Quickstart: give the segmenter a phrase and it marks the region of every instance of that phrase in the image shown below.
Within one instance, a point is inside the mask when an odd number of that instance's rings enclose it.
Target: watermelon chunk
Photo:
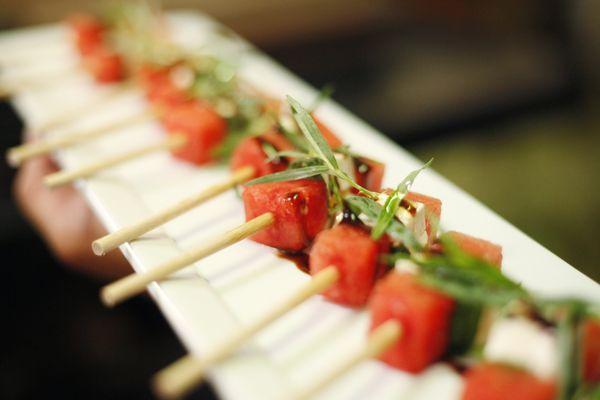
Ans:
[[[255,234],[251,240],[285,251],[300,251],[306,248],[320,231],[326,227],[328,219],[328,199],[326,185],[321,179],[303,179],[292,181],[265,183],[246,187],[242,195],[247,221],[267,212],[274,213],[275,221],[273,225]]]
[[[222,142],[225,137],[227,128],[225,120],[220,116],[209,106],[203,103],[196,101],[191,101],[174,106],[167,112],[161,118],[165,127],[170,134],[183,134],[187,139],[187,143],[182,147],[173,151],[173,155],[180,159],[197,165],[201,165],[214,160],[212,153],[215,148]]]
[[[556,393],[556,388],[553,382],[544,381],[523,370],[501,364],[483,363],[469,370],[465,375],[465,386],[462,398],[464,400],[551,400],[555,399]]]
[[[424,204],[427,209],[439,220],[441,217],[441,213],[442,203],[439,199],[419,193],[415,192],[408,192],[404,198],[406,200],[410,202]]]
[[[402,333],[400,339],[388,350],[381,355],[381,360],[393,367],[412,373],[420,372],[445,354],[449,341],[452,315],[455,307],[454,301],[450,297],[420,283],[415,275],[405,273],[391,272],[377,283],[374,290],[369,303],[371,314],[371,331],[390,319],[396,319],[402,326]]]
[[[100,19],[90,14],[79,13],[81,14],[74,14],[67,19],[67,24],[69,27],[72,34],[75,45],[81,56],[85,56],[93,52],[95,49],[103,44],[106,27]]]
[[[502,247],[486,240],[478,238],[462,233],[454,231],[450,231],[443,234],[446,235],[453,241],[465,252],[473,257],[481,259],[495,266],[501,267],[502,261]]]
[[[593,383],[600,383],[600,320],[596,319],[590,319],[583,324],[582,338],[583,378],[586,382]]]
[[[263,142],[269,143],[279,151],[292,149],[293,147],[282,134],[275,132],[269,132],[258,137],[248,137],[242,140],[237,146],[231,158],[230,166],[233,171],[248,166],[253,167],[255,171],[255,178],[285,170],[287,166],[286,160],[282,159],[268,162],[263,147]]]
[[[105,45],[100,45],[93,51],[85,56],[83,60],[83,66],[94,78],[98,83],[113,83],[122,80],[125,76],[125,67],[121,56],[117,53],[109,49]]]
[[[357,307],[365,304],[371,292],[378,270],[378,264],[379,244],[370,237],[369,233],[359,227],[347,224],[340,224],[330,229],[321,232],[316,238],[310,253],[309,261],[310,271],[313,275],[330,266],[336,266],[340,274],[338,281],[322,294],[331,301],[348,306]]]
[[[363,157],[356,159],[356,165],[355,172],[356,182],[363,187],[374,192],[380,192],[382,187],[382,183],[385,170],[385,164],[376,161],[368,158]]]
[[[169,113],[172,107],[175,107],[190,100],[189,94],[184,90],[176,86],[172,80],[170,75],[172,67],[157,67],[146,64],[139,68],[137,72],[138,81],[144,92],[149,103],[163,113]]]

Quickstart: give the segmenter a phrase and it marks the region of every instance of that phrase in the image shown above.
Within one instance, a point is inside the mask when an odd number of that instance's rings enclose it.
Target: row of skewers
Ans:
[[[311,278],[301,289],[278,302],[271,311],[242,329],[200,358],[190,354],[159,372],[152,381],[157,395],[166,398],[182,397],[200,383],[207,369],[231,356],[258,333],[315,294],[343,306],[369,309],[372,324],[364,345],[302,391],[290,394],[290,398],[310,398],[362,360],[378,358],[394,369],[417,374],[438,361],[452,361],[464,374],[463,400],[519,399],[534,400],[597,398],[600,393],[600,322],[595,307],[580,300],[539,298],[501,273],[502,251],[499,245],[458,232],[440,232],[441,200],[409,190],[419,173],[430,164],[410,173],[396,188],[381,189],[385,165],[355,153],[314,116],[314,107],[308,110],[290,96],[285,103],[265,96],[236,76],[235,71],[210,55],[190,55],[165,39],[165,23],[155,12],[147,12],[142,24],[124,15],[108,22],[87,14],[69,19],[69,28],[85,69],[99,84],[142,89],[149,108],[137,117],[159,120],[168,134],[164,142],[92,163],[77,170],[59,172],[44,181],[51,188],[92,176],[107,168],[153,152],[169,150],[180,161],[201,165],[228,160],[231,171],[230,177],[131,226],[124,227],[92,242],[93,253],[101,256],[229,190],[240,189],[247,222],[221,236],[193,247],[178,257],[142,273],[132,274],[101,289],[101,301],[111,307],[144,291],[149,283],[168,278],[171,274],[241,240],[249,239],[283,252],[306,255]],[[8,160],[15,166],[33,157],[97,138],[136,121],[126,119],[90,132],[40,140],[8,151]]]

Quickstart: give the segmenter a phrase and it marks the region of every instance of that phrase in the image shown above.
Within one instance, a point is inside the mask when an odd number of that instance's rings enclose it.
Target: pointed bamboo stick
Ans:
[[[300,304],[315,295],[323,292],[339,279],[339,273],[337,267],[331,266],[324,269],[312,277],[313,278],[289,297],[276,305],[276,307],[250,325],[241,329],[227,339],[201,359],[190,355],[184,357],[156,374],[153,380],[153,388],[155,393],[159,398],[168,399],[174,399],[179,398],[190,392],[194,387],[201,383],[204,373],[210,366],[222,361],[232,354],[256,334]]]
[[[253,167],[245,167],[231,173],[233,174],[222,182],[209,186],[202,191],[171,206],[147,218],[136,223],[118,230],[92,242],[92,248],[94,253],[99,256],[104,255],[108,252],[115,249],[123,243],[129,242],[158,227],[212,198],[248,180],[255,175],[255,171]]]
[[[166,150],[173,150],[181,147],[185,145],[187,141],[186,136],[179,134],[170,136],[163,141],[156,144],[152,144],[145,147],[120,154],[101,160],[73,170],[67,170],[58,172],[48,175],[44,178],[44,185],[49,188],[53,188],[67,184],[79,179],[90,177],[98,172],[134,159],[153,153]]]
[[[352,355],[326,374],[318,376],[314,383],[291,398],[295,400],[304,400],[314,396],[338,378],[362,362],[372,358],[376,358],[389,348],[401,337],[402,331],[402,326],[397,320],[388,320],[371,333],[365,346],[358,352]]]
[[[160,280],[166,278],[171,274],[188,266],[218,251],[236,243],[273,224],[275,219],[273,213],[267,212],[201,245],[187,251],[174,259],[153,268],[145,272],[137,274],[132,274],[102,288],[100,295],[102,302],[107,306],[112,307],[129,298],[143,292],[147,286],[154,281]]]
[[[102,126],[92,128],[86,131],[79,131],[48,139],[23,144],[9,149],[7,153],[7,160],[9,164],[14,167],[18,166],[23,162],[31,158],[48,154],[54,151],[65,148],[96,138],[100,137],[131,125],[151,120],[154,116],[151,112],[145,111],[141,113],[127,116]]]

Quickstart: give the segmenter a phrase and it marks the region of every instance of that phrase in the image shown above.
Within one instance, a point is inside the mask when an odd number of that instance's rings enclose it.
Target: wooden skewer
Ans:
[[[74,170],[67,170],[54,173],[49,175],[44,178],[44,183],[46,187],[53,188],[70,183],[78,179],[85,178],[90,176],[100,171],[154,152],[166,150],[173,150],[181,147],[186,144],[187,140],[185,136],[180,134],[176,134],[169,137],[160,143],[154,144],[122,154],[117,155],[95,162]]]
[[[224,181],[213,185],[196,194],[173,205],[137,223],[120,229],[92,242],[92,248],[94,253],[99,256],[104,255],[124,243],[131,241],[156,228],[212,198],[248,180],[255,175],[255,171],[253,167],[244,167],[234,171],[230,177]]]
[[[153,382],[154,393],[160,398],[169,399],[180,398],[190,391],[201,382],[205,371],[208,367],[225,359],[248,341],[251,337],[294,308],[311,297],[324,291],[339,279],[338,267],[330,266],[318,273],[306,284],[286,300],[280,303],[271,311],[250,325],[241,329],[226,340],[202,359],[189,355],[182,358],[155,375]]]
[[[273,224],[275,220],[273,213],[267,212],[227,232],[226,233],[182,254],[176,258],[142,273],[130,275],[102,288],[100,295],[102,302],[107,306],[112,307],[133,296],[141,293],[145,290],[146,286],[155,281],[163,279],[175,272],[220,250],[236,243]]]
[[[362,362],[372,358],[376,358],[389,348],[401,337],[402,331],[402,326],[397,320],[388,320],[371,333],[365,346],[357,353],[348,358],[328,373],[320,376],[311,386],[292,397],[295,400],[304,400],[312,397],[331,383],[357,365]]]
[[[7,160],[10,165],[15,167],[20,165],[23,162],[31,158],[47,154],[54,151],[72,146],[79,143],[99,137],[134,124],[152,120],[153,114],[145,110],[143,113],[127,116],[117,121],[113,121],[106,125],[90,129],[87,131],[70,133],[57,137],[23,144],[9,149],[7,153]]]

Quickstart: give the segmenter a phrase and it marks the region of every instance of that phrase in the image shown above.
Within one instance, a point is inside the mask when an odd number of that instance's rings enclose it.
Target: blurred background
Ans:
[[[595,231],[600,225],[600,69],[600,3],[596,0],[490,0],[483,2],[468,0],[253,0],[218,0],[190,1],[163,1],[166,8],[198,8],[216,17],[316,87],[331,83],[336,87],[334,99],[423,159],[435,156],[435,169],[596,281],[600,280],[600,248]],[[152,304],[143,299],[109,312],[101,308],[96,296],[99,284],[57,266],[39,239],[19,215],[9,195],[13,172],[0,162],[2,232],[0,245],[6,260],[3,310],[8,338],[0,364],[0,396],[5,399],[39,397],[148,398],[147,381],[150,374],[184,352]],[[98,2],[57,0],[0,0],[0,30],[59,20],[72,11],[92,9]],[[0,105],[0,143],[4,149],[19,142],[20,122],[8,104]],[[198,390],[196,398],[214,398],[209,386]]]

